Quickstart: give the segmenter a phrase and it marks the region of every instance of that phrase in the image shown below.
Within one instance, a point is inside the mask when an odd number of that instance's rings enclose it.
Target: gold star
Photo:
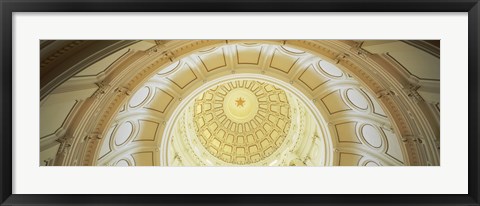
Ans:
[[[240,97],[239,99],[235,100],[237,105],[237,107],[238,107],[242,106],[242,108],[245,102],[245,100],[244,100]]]

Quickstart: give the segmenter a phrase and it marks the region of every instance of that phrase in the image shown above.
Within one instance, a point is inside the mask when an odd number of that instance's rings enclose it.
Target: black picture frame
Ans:
[[[478,117],[479,59],[479,20],[480,6],[478,0],[413,0],[409,1],[393,0],[376,1],[372,0],[303,0],[299,1],[291,0],[259,0],[255,1],[235,0],[230,1],[212,0],[108,0],[63,1],[59,0],[0,0],[1,18],[2,23],[0,37],[1,53],[0,57],[1,67],[0,114],[2,114],[0,132],[0,185],[1,205],[121,205],[125,204],[138,205],[204,205],[221,204],[250,205],[298,205],[302,204],[329,205],[370,205],[374,204],[409,205],[480,205],[479,196],[479,132]],[[392,195],[235,195],[105,195],[94,194],[78,195],[60,195],[12,194],[12,139],[14,135],[12,131],[12,20],[13,12],[468,12],[468,78],[469,88],[468,107],[469,111],[468,124],[468,151],[469,155],[468,164],[468,194],[461,195],[449,194],[426,195],[422,194]]]

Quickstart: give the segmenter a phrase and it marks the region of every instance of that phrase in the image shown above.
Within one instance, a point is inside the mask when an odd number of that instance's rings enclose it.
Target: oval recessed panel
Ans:
[[[130,107],[136,107],[140,105],[141,103],[145,101],[148,96],[150,89],[147,87],[143,87],[134,94],[129,103]]]
[[[365,97],[365,96],[361,94],[358,90],[353,89],[349,89],[348,91],[347,89],[347,96],[351,103],[353,104],[357,107],[364,110],[368,108],[368,101]]]
[[[180,61],[176,61],[178,62],[175,62],[171,64],[165,68],[163,69],[159,72],[158,73],[159,75],[163,75],[171,72],[177,68],[180,64]]]
[[[319,64],[322,70],[326,72],[328,74],[335,77],[341,77],[343,74],[342,70],[339,69],[339,68],[332,64],[326,61],[320,61]]]
[[[116,164],[116,166],[129,166],[128,162],[127,161],[122,159],[123,160],[118,161]]]
[[[366,164],[364,165],[367,166],[380,166],[376,163],[371,161]]]
[[[366,125],[362,127],[362,135],[366,142],[372,146],[378,148],[382,145],[382,140],[381,136],[379,132],[376,128],[371,125]]]
[[[120,126],[116,132],[115,139],[115,144],[118,145],[124,144],[127,141],[131,134],[133,130],[133,126],[132,123],[128,122],[125,122]]]
[[[304,51],[293,48],[285,46],[282,46],[282,48],[289,52],[297,54],[302,54],[306,52]]]
[[[382,146],[382,137],[377,129],[371,125],[368,124],[362,127],[362,135],[366,142],[372,146],[373,147],[380,148],[378,147]]]

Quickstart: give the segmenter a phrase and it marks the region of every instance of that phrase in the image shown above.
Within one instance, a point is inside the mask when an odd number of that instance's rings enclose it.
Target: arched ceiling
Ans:
[[[258,78],[273,78],[272,82],[288,84],[304,97],[304,101],[314,109],[306,113],[318,113],[311,117],[305,117],[308,121],[312,121],[310,127],[323,129],[307,131],[305,139],[295,151],[289,154],[290,159],[297,158],[306,163],[315,152],[326,165],[359,165],[368,163],[382,165],[403,165],[405,160],[403,151],[392,127],[388,116],[372,94],[350,75],[330,62],[304,51],[288,47],[265,44],[239,43],[199,51],[167,66],[133,94],[130,100],[118,114],[117,122],[138,122],[137,130],[129,147],[120,147],[110,148],[110,152],[101,151],[100,164],[112,164],[107,162],[116,162],[134,145],[140,152],[147,153],[152,165],[158,161],[166,165],[175,162],[175,156],[184,162],[175,164],[209,165],[203,159],[207,159],[215,165],[221,165],[221,162],[237,165],[272,162],[268,157],[280,148],[283,142],[293,138],[292,132],[297,134],[305,122],[292,122],[291,105],[284,90],[271,84],[260,81],[242,80],[241,75],[252,75]],[[175,118],[182,115],[182,105],[192,93],[207,82],[221,78],[226,75],[232,75],[232,81],[219,83],[212,87],[203,89],[195,98],[191,106],[193,113],[191,128],[188,122],[175,122]],[[182,136],[200,140],[198,144],[194,143],[187,139],[181,144],[173,142]],[[308,138],[319,139],[314,149]],[[175,147],[174,152],[167,152],[169,147]],[[196,147],[207,153],[195,152]],[[320,165],[317,160],[309,165]],[[290,130],[290,126],[296,126],[296,130]],[[184,125],[179,129],[169,128]],[[155,136],[147,138],[146,133]],[[110,141],[119,137],[113,135]],[[151,144],[145,139],[152,139]]]
[[[214,41],[201,40],[197,41],[140,41],[140,47],[134,47],[115,57],[106,59],[110,62],[107,68],[89,69],[102,72],[89,76],[78,75],[56,89],[54,95],[76,90],[81,85],[88,85],[95,81],[95,87],[87,87],[84,93],[98,87],[94,94],[79,101],[71,107],[67,120],[63,123],[65,128],[46,138],[51,139],[59,135],[65,135],[58,150],[61,157],[58,161],[70,164],[129,165],[235,165],[239,164],[272,165],[407,165],[431,159],[430,164],[438,160],[434,151],[439,142],[434,128],[428,128],[427,123],[417,120],[424,115],[419,108],[426,108],[415,89],[413,77],[402,79],[408,72],[397,71],[388,66],[389,59],[379,59],[358,46],[345,41],[265,41],[243,40]],[[266,102],[260,101],[262,96],[241,82],[257,82],[265,93],[273,92],[273,97]],[[264,140],[252,126],[259,114],[265,115],[274,114],[272,120],[267,117],[258,122],[257,128],[262,128]],[[245,159],[238,158],[237,149],[244,147],[246,153],[254,145],[258,149]],[[282,118],[287,126],[290,120],[290,130],[285,130],[273,141],[272,134],[282,129],[279,123]],[[280,110],[271,107],[276,104],[290,107],[287,115]],[[252,127],[251,134],[254,141],[249,141],[246,126]],[[227,144],[229,134],[235,137],[231,143]],[[202,113],[194,113],[197,107],[202,107]],[[429,152],[420,153],[421,147],[426,148]],[[197,139],[199,144],[191,143],[191,139]],[[268,90],[266,85],[272,85],[273,90]],[[419,123],[424,129],[415,129]],[[225,125],[225,120],[231,120],[230,124]],[[85,122],[81,119],[97,119]],[[262,110],[265,104],[269,111]],[[50,95],[45,102],[54,98]],[[197,101],[190,101],[193,95]],[[269,132],[264,125],[270,125]],[[281,95],[284,90],[286,98]],[[205,125],[197,124],[203,121]]]

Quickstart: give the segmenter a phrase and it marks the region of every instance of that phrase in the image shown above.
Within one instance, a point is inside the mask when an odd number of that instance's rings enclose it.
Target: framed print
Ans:
[[[257,205],[286,204],[352,205],[359,204],[420,205],[444,204],[451,205],[478,205],[478,73],[478,1],[422,1],[404,2],[339,1],[273,2],[149,1],[118,1],[63,2],[39,1],[2,1],[1,61],[2,69],[1,111],[2,115],[1,154],[1,205],[71,204],[100,205],[106,204],[159,205],[234,204]]]

